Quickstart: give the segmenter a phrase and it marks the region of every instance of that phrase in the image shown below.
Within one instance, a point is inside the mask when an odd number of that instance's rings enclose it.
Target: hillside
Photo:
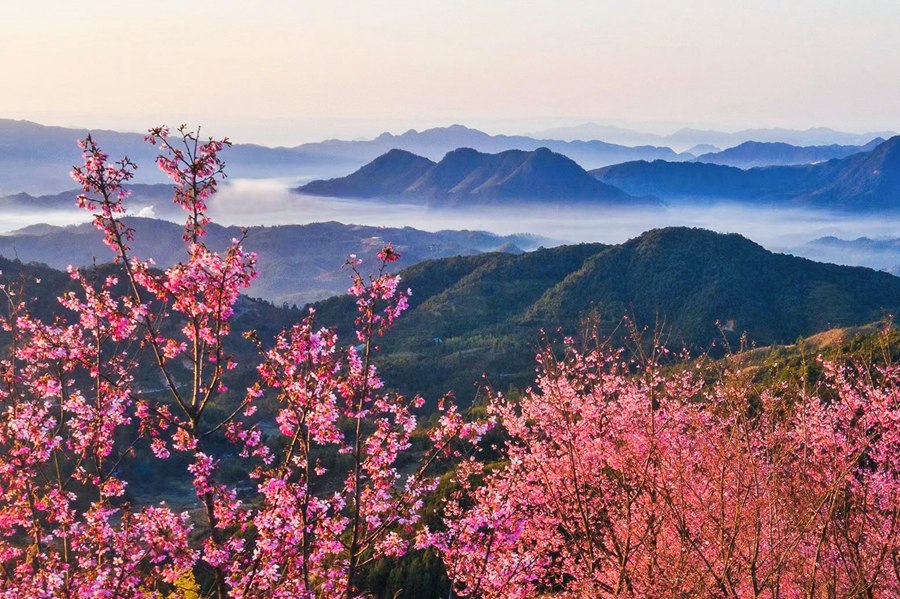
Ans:
[[[448,203],[481,203],[505,200],[543,201],[571,200],[612,203],[652,203],[647,200],[638,200],[611,186],[598,181],[570,159],[545,148],[530,151],[510,150],[494,154],[485,154],[470,148],[460,148],[447,153],[437,164],[403,151],[393,150],[346,177],[324,181],[314,181],[297,189],[300,193],[341,197],[367,197],[400,198],[413,202]]]
[[[885,141],[869,151],[813,165],[760,167],[743,170],[727,166],[699,163],[674,163],[662,161],[625,163],[591,171],[598,179],[632,194],[652,194],[665,199],[691,199],[706,198],[755,201],[852,211],[897,210],[900,203],[900,135]]]
[[[666,199],[707,199],[760,200],[770,202],[782,202],[796,197],[804,191],[811,191],[826,182],[812,166],[785,167],[764,167],[745,170],[736,167],[696,162],[675,163],[658,160],[651,162],[630,162],[591,171],[592,175],[602,181],[620,188],[631,194],[650,194]]]
[[[850,208],[857,206],[873,208],[900,208],[900,135],[879,145],[870,152],[855,154],[839,162],[825,185],[802,196],[799,200],[810,205]]]
[[[299,188],[304,193],[312,195],[364,198],[385,197],[399,195],[421,178],[435,163],[428,159],[403,150],[393,149],[348,176],[334,179],[313,181]]]
[[[559,328],[566,334],[579,335],[588,316],[597,317],[607,333],[627,314],[643,327],[660,323],[671,346],[704,351],[722,334],[716,323],[721,323],[733,343],[745,331],[750,341],[763,345],[787,342],[831,328],[872,322],[900,309],[900,278],[866,269],[823,264],[796,257],[772,253],[739,235],[723,235],[699,229],[671,228],[651,231],[618,246],[591,244],[544,249],[520,255],[491,254],[424,262],[403,271],[404,284],[414,289],[410,311],[386,339],[382,367],[389,379],[401,382],[405,391],[417,389],[435,393],[447,386],[469,400],[481,372],[486,373],[491,384],[502,389],[511,384],[523,386],[529,384],[541,328],[553,337]],[[327,322],[347,323],[344,315],[350,304],[345,297],[319,303],[319,315]]]
[[[245,248],[257,253],[260,275],[248,293],[277,303],[302,304],[345,292],[348,286],[348,274],[340,268],[348,254],[355,253],[370,263],[384,243],[391,241],[403,257],[402,264],[407,266],[423,260],[491,251],[520,252],[551,241],[526,235],[500,236],[480,231],[442,231],[433,233],[410,228],[386,228],[329,223],[248,228]],[[9,235],[0,235],[0,255],[18,258],[25,262],[39,262],[62,270],[70,264],[85,266],[111,260],[111,252],[103,245],[101,235],[91,224],[64,227],[34,226]],[[162,267],[183,259],[182,226],[156,219],[133,218],[126,221],[136,230],[133,246],[136,255],[152,258]],[[239,227],[225,227],[213,224],[207,228],[207,243],[214,249],[226,248],[231,239],[242,235]]]

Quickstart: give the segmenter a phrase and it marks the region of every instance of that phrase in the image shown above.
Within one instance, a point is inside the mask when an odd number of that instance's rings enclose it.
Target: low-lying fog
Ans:
[[[677,225],[700,227],[722,232],[739,233],[771,249],[789,248],[828,235],[849,239],[860,237],[900,237],[900,214],[852,216],[794,208],[756,208],[730,203],[703,205],[672,205],[660,208],[623,209],[603,207],[591,208],[584,205],[542,207],[534,204],[463,209],[438,209],[392,201],[352,200],[300,195],[289,191],[289,186],[281,181],[241,180],[223,188],[215,199],[210,214],[219,224],[270,225],[327,221],[385,226],[408,226],[431,231],[446,229],[469,229],[486,230],[500,234],[531,233],[566,242],[590,242],[619,243],[653,228]]]
[[[689,205],[681,204],[658,208],[622,209],[604,207],[590,208],[584,205],[543,207],[533,204],[463,209],[439,209],[390,201],[336,199],[301,195],[289,191],[298,182],[282,180],[230,180],[211,202],[210,215],[216,223],[227,225],[263,225],[298,224],[326,221],[383,226],[409,226],[425,230],[456,229],[486,230],[500,234],[531,233],[565,242],[622,242],[652,228],[677,225],[701,227],[721,232],[739,233],[774,251],[795,248],[811,240],[825,236],[853,239],[863,236],[875,238],[900,237],[900,215],[847,215],[793,208],[757,208],[734,204]],[[0,231],[7,232],[37,223],[64,225],[87,221],[86,213],[72,209],[41,213],[9,212],[0,214]],[[864,263],[857,259],[846,262]]]

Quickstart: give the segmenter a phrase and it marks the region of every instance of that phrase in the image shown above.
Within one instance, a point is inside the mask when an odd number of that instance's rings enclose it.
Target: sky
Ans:
[[[694,0],[678,2],[670,0],[443,0],[384,1],[234,0],[81,0],[6,2],[0,22],[0,62],[3,66],[0,118],[22,118],[48,124],[140,131],[159,123],[200,123],[205,129],[241,142],[290,145],[332,137],[350,138],[460,123],[497,133],[518,133],[590,121],[664,133],[686,126],[734,130],[751,127],[829,127],[857,132],[900,129],[900,3],[895,0]]]

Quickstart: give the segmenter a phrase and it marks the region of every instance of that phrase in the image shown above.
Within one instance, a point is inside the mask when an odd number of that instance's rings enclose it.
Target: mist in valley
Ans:
[[[860,237],[881,238],[896,238],[900,229],[900,214],[853,215],[800,208],[756,207],[730,202],[677,203],[661,207],[620,208],[604,206],[592,207],[585,203],[546,206],[530,203],[462,208],[437,208],[391,200],[357,200],[303,195],[290,191],[298,183],[282,180],[236,180],[220,191],[209,212],[217,223],[229,225],[272,225],[331,221],[378,226],[408,226],[428,231],[452,229],[484,230],[503,235],[528,233],[553,240],[558,244],[588,242],[621,243],[650,229],[671,226],[687,226],[743,235],[773,251],[785,251],[825,236],[852,239]]]
[[[621,243],[650,229],[671,226],[689,226],[742,235],[771,250],[793,253],[818,260],[892,270],[900,263],[900,252],[895,244],[858,248],[837,249],[810,242],[829,235],[846,241],[864,237],[875,239],[896,239],[900,230],[900,214],[853,215],[801,208],[759,207],[727,202],[680,203],[657,207],[626,208],[603,206],[592,207],[585,202],[548,206],[531,203],[439,208],[393,200],[359,200],[302,195],[291,190],[309,177],[270,179],[230,179],[210,202],[209,215],[220,225],[270,226],[334,221],[350,224],[390,227],[411,227],[427,231],[450,230],[483,230],[502,235],[531,234],[542,237],[537,243],[547,245],[588,242]],[[62,226],[88,222],[88,213],[74,208],[74,196],[72,207],[37,211],[23,209],[5,210],[0,216],[0,232],[7,233],[25,228],[41,233],[40,224]],[[132,214],[178,221],[180,216],[173,206],[134,201]]]

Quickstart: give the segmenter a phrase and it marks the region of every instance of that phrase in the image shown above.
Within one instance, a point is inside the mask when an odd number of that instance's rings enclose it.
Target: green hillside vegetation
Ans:
[[[900,278],[867,269],[832,265],[770,252],[739,235],[723,235],[699,229],[671,228],[651,231],[618,246],[589,244],[543,249],[520,255],[489,254],[423,262],[403,271],[404,284],[412,288],[411,309],[385,338],[380,363],[386,378],[406,393],[423,392],[429,400],[450,388],[465,402],[473,398],[482,373],[494,388],[525,387],[533,378],[534,356],[542,342],[541,329],[551,338],[560,333],[577,337],[589,321],[600,324],[601,334],[607,334],[627,317],[640,327],[660,328],[671,348],[690,348],[693,353],[720,352],[722,335],[736,348],[742,334],[754,345],[785,343],[832,328],[874,322],[900,309]],[[344,335],[349,333],[350,298],[332,298],[317,305],[322,323],[337,324]]]
[[[387,383],[406,392],[423,392],[430,400],[445,389],[454,389],[464,401],[473,396],[473,384],[484,371],[495,389],[523,388],[534,380],[534,354],[541,343],[540,327],[556,338],[558,329],[575,335],[592,315],[614,326],[627,311],[637,323],[653,325],[658,315],[672,346],[692,345],[708,366],[711,379],[721,368],[739,366],[747,372],[748,382],[760,389],[788,384],[792,389],[817,383],[822,371],[817,355],[839,360],[853,356],[873,365],[900,359],[900,332],[868,326],[832,330],[833,323],[861,324],[882,318],[885,308],[900,306],[900,279],[867,269],[832,266],[768,252],[740,236],[678,228],[652,231],[618,246],[589,244],[543,249],[519,256],[495,253],[422,262],[403,271],[404,283],[414,290],[411,310],[385,338],[383,352],[376,360]],[[398,562],[382,560],[372,564],[365,573],[378,597],[446,597],[448,582],[442,566],[432,553],[414,551]],[[239,301],[230,348],[241,364],[229,383],[233,390],[216,408],[224,411],[238,399],[251,378],[256,351],[239,333],[256,328],[266,343],[276,331],[299,320],[302,314],[246,298]],[[184,468],[177,458],[161,463],[142,450],[123,467],[133,501],[163,497],[178,508],[191,508],[195,499],[188,480],[176,474]],[[16,287],[20,282],[36,313],[62,312],[54,297],[73,284],[66,274],[43,266],[0,258],[3,280]],[[790,344],[758,348],[714,362],[704,360],[711,341],[723,334],[714,323],[725,318],[736,320],[734,330],[723,332],[736,349],[742,331],[759,344],[782,341]],[[347,329],[354,315],[353,302],[344,296],[319,303],[319,322],[341,324],[344,342],[351,342]],[[247,478],[241,461],[224,441],[215,450],[225,482],[235,485]],[[430,497],[428,523],[437,526],[441,493],[449,492],[449,475],[445,475],[437,496]],[[271,423],[274,406],[265,406],[258,416]],[[329,467],[342,457],[325,453],[320,457]],[[153,380],[149,376],[138,384],[149,392]],[[496,431],[486,441],[486,447],[501,441]],[[113,266],[103,265],[97,275],[112,272]],[[607,328],[600,335],[623,338]],[[252,501],[253,489],[241,491]]]

